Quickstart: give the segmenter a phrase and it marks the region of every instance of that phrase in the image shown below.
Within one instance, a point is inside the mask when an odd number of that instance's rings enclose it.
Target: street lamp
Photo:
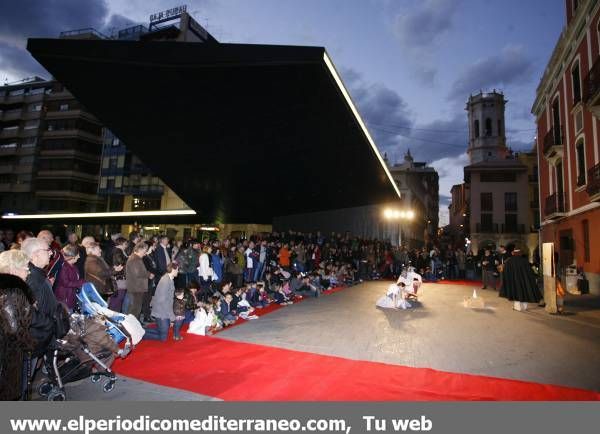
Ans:
[[[402,221],[407,220],[412,221],[415,217],[415,211],[408,209],[396,209],[386,208],[383,212],[384,218],[390,221],[398,220],[398,225],[399,231],[398,246],[400,247],[402,243]]]

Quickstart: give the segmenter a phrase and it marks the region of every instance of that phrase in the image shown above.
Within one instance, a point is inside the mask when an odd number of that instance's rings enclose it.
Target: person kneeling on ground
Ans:
[[[151,303],[152,308],[151,315],[155,318],[156,328],[147,328],[143,339],[167,341],[171,321],[177,321],[176,316],[173,310],[174,302],[173,304],[175,291],[174,280],[178,273],[178,265],[173,262],[167,265],[167,270],[160,280],[156,288],[156,291]],[[175,340],[181,340],[178,329],[175,335]]]

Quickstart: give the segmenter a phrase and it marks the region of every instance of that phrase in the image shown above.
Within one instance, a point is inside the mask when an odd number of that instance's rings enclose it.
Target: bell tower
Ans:
[[[468,153],[471,165],[483,161],[505,159],[508,152],[506,145],[504,113],[507,101],[502,93],[494,91],[490,93],[485,93],[481,92],[476,95],[471,95],[466,105],[466,111],[468,112],[469,130],[469,136]]]

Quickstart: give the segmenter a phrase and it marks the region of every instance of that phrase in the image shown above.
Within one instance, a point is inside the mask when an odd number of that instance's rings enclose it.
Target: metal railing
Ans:
[[[558,213],[565,213],[564,200],[564,193],[554,193],[546,198],[544,212],[545,216],[547,216]]]
[[[502,224],[501,227],[501,233],[516,233],[521,234],[525,233],[525,225],[523,224]]]
[[[477,223],[476,226],[476,232],[481,233],[498,233],[498,224],[492,223],[494,224],[487,224]]]
[[[597,95],[600,90],[600,57],[594,64],[588,74],[584,80],[583,85],[583,98],[586,103],[593,99]]]
[[[587,192],[589,196],[592,196],[600,194],[600,163],[588,169],[588,180],[586,188],[586,192]]]
[[[543,143],[543,153],[546,154],[549,152],[551,147],[556,146],[561,146],[563,141],[562,138],[562,128],[560,125],[559,127],[553,126],[547,133],[544,138]]]
[[[59,37],[61,38],[81,35],[84,34],[92,34],[97,37],[101,39],[110,39],[109,37],[97,31],[96,29],[92,28],[81,28],[83,29],[78,29],[60,32]]]

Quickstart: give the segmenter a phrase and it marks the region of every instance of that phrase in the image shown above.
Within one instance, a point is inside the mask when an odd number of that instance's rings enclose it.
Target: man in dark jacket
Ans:
[[[154,259],[155,261],[159,280],[166,272],[167,267],[172,261],[172,254],[171,249],[169,246],[169,239],[166,235],[159,238],[159,243],[156,247],[154,254]]]
[[[48,264],[50,259],[51,251],[47,244],[42,240],[35,238],[31,238],[24,241],[22,245],[22,251],[28,256],[30,273],[26,281],[32,292],[35,302],[30,329],[31,335],[35,342],[35,348],[33,352],[34,357],[38,357],[44,354],[54,334],[55,323],[54,317],[58,304],[52,289],[52,286],[46,275],[44,269]]]

